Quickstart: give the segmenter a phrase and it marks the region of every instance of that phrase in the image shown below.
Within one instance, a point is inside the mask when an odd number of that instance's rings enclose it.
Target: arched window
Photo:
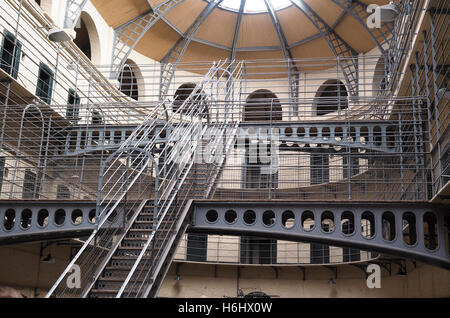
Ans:
[[[373,84],[372,90],[374,91],[374,95],[377,95],[378,90],[385,90],[386,88],[387,83],[388,69],[386,68],[385,57],[382,56],[378,61],[375,67],[374,73]]]
[[[189,114],[201,112],[203,117],[208,116],[208,107],[206,99],[207,96],[203,90],[197,92],[192,96],[188,102],[189,104],[184,106],[181,111],[182,113]],[[180,86],[177,90],[174,95],[174,99],[172,107],[173,112],[178,112],[180,108],[189,97],[194,92],[196,85],[195,83],[185,83]],[[196,109],[194,112],[190,111],[194,108]]]
[[[327,80],[319,89],[315,96],[316,115],[319,116],[327,115],[327,114],[335,112],[339,112],[344,109],[348,109],[348,94],[347,90],[345,86],[341,81],[337,80]]]
[[[120,91],[126,95],[137,101],[139,98],[139,91],[137,74],[136,73],[137,67],[131,60],[127,60],[123,67],[121,72],[119,76]]]
[[[244,174],[245,178],[244,183],[245,188],[278,188],[278,174],[277,169],[270,170],[271,162],[262,162],[262,153],[260,153],[261,146],[267,147],[267,155],[271,158],[272,145],[262,144],[252,144],[252,147],[256,147],[256,151],[251,151],[249,142],[246,151],[244,169]],[[280,101],[274,93],[266,89],[260,89],[250,94],[247,99],[244,108],[244,120],[249,122],[280,121],[282,120],[282,109]],[[256,158],[251,158],[250,154],[256,154]]]
[[[76,37],[74,40],[74,42],[86,56],[89,59],[91,59],[91,42],[88,30],[83,18],[81,18],[79,24],[80,27],[76,29]]]
[[[280,101],[276,95],[269,90],[265,89],[260,89],[250,94],[247,99],[244,110],[244,121],[278,121],[282,120],[282,109]]]
[[[74,40],[74,42],[78,47],[85,55],[89,59],[96,64],[100,64],[101,60],[101,52],[100,40],[96,26],[94,21],[90,15],[86,12],[82,12],[80,19],[76,25],[75,29],[76,33],[76,37]]]

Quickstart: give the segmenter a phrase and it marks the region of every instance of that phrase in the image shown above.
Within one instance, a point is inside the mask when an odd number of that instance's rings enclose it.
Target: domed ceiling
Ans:
[[[350,0],[225,0],[184,0],[169,11],[147,31],[135,48],[139,52],[158,61],[163,60],[180,39],[185,36],[190,27],[199,20],[203,20],[198,29],[192,36],[189,45],[181,58],[181,62],[204,61],[235,58],[240,59],[284,59],[288,53],[290,58],[315,58],[336,56],[324,36],[310,19],[302,8],[306,8],[332,30],[356,53],[366,53],[377,45],[364,25],[367,13],[361,12],[359,21],[336,3],[349,4]],[[109,25],[115,29],[140,16],[144,15],[167,0],[91,0]],[[364,6],[374,3],[379,5],[389,3],[389,0],[352,0]],[[205,16],[205,12],[212,3],[221,2]]]

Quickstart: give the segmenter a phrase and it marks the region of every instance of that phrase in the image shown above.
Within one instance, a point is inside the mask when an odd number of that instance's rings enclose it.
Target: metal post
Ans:
[[[434,20],[434,16],[430,11],[430,21],[431,43],[432,60],[433,70],[433,77],[434,95],[435,115],[437,138],[438,155],[439,161],[438,159],[439,179],[439,188],[443,186],[442,165],[441,157],[440,136],[441,138],[440,129],[440,119],[439,102],[438,91],[439,89],[437,85],[437,69],[436,52],[435,29]]]
[[[47,166],[48,154],[50,142],[50,137],[52,125],[52,120],[53,114],[50,115],[49,122],[47,132],[47,137],[45,151],[43,169],[41,183],[41,185],[43,185],[45,181],[46,171]],[[39,165],[41,161],[39,158]]]
[[[433,143],[432,126],[432,115],[431,106],[432,108],[431,97],[430,84],[429,80],[428,51],[427,32],[423,30],[424,44],[424,63],[425,73],[424,73],[426,85],[427,112],[428,128],[429,137],[430,157],[430,167],[432,182],[431,181],[432,193],[433,196],[437,191],[434,184],[435,180],[434,173],[434,167],[433,163],[432,152],[434,147]],[[416,51],[416,63],[418,58],[418,54]]]
[[[417,175],[419,171],[419,162],[418,155],[419,151],[418,149],[417,128],[416,130],[417,125],[416,106],[415,99],[412,100],[413,120],[413,126],[414,140],[415,162],[415,174],[414,181],[416,188],[416,196],[418,196],[419,190],[417,180]],[[415,65],[411,63],[410,67],[411,73],[411,88],[412,96],[416,96],[415,81]]]
[[[400,138],[399,142],[400,158],[400,169],[401,183],[401,187],[402,197],[404,197],[405,193],[404,183],[403,164],[404,161],[403,156],[403,138],[402,115],[401,111],[399,111],[398,119],[399,127],[399,138]]]
[[[7,114],[9,103],[9,98],[11,87],[11,80],[9,79],[5,82],[7,82],[6,94],[5,98],[3,116],[2,127],[0,137],[0,152],[3,152],[3,143],[5,132],[7,116]]]
[[[421,153],[419,157],[420,157],[420,163],[422,171],[422,185],[426,185],[425,170],[426,172],[425,155],[426,151],[425,146],[424,134],[423,130],[422,105],[423,101],[419,97],[422,93],[422,89],[420,84],[419,65],[418,66],[417,52],[415,52],[416,56],[415,66],[416,88],[416,92],[417,92],[415,97],[419,98],[417,102],[418,110],[418,116],[419,140],[420,142],[419,149]],[[423,190],[424,193],[426,193],[426,186]],[[422,199],[426,199],[426,195],[425,197]]]

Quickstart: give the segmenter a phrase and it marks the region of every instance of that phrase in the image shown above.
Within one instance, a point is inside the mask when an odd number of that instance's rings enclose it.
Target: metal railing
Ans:
[[[427,135],[425,145],[430,154],[426,159],[429,169],[428,173],[429,199],[436,195],[447,182],[448,169],[445,164],[448,145],[448,131],[449,115],[448,98],[445,98],[445,93],[448,89],[448,40],[446,36],[450,21],[448,17],[448,5],[446,0],[432,1],[405,1],[401,3],[401,13],[396,23],[393,41],[391,41],[390,54],[392,60],[390,65],[392,91],[402,91],[404,95],[419,96],[424,96],[423,100],[418,100],[415,106],[422,115],[417,118],[425,121],[422,132]]]
[[[282,60],[245,61],[243,77],[234,81],[236,98],[232,106],[223,91],[219,93],[206,86],[199,91],[198,96],[209,95],[208,99],[200,98],[192,104],[207,107],[202,120],[211,124],[229,119],[234,128],[238,123],[237,135],[242,142],[252,139],[269,145],[272,138],[276,144],[278,165],[270,174],[258,173],[264,165],[246,161],[246,146],[231,149],[232,158],[228,159],[218,175],[220,181],[211,193],[219,198],[236,197],[244,199],[254,197],[315,200],[319,199],[346,200],[352,199],[371,200],[423,200],[427,195],[425,189],[430,183],[421,176],[429,174],[429,167],[425,165],[428,154],[427,111],[422,102],[424,92],[395,97],[379,97],[385,75],[382,58],[366,56],[361,66],[359,98],[351,100],[340,77],[336,59],[313,59],[299,60],[295,63],[305,72],[299,78],[300,96],[295,101],[289,98],[285,64]],[[151,149],[182,137],[173,133],[173,127],[167,124],[167,120],[177,114],[181,120],[188,118],[188,113],[179,111],[180,107],[196,86],[191,83],[198,81],[206,70],[205,63],[181,64],[167,96],[159,103],[159,84],[152,76],[160,69],[156,64],[135,66],[140,70],[138,78],[139,100],[128,103],[107,101],[80,105],[77,109],[78,123],[71,122],[62,116],[71,105],[54,105],[36,104],[44,119],[44,146],[42,146],[42,119],[35,107],[24,115],[25,104],[8,104],[2,131],[4,167],[2,199],[19,199],[27,195],[42,199],[69,198],[75,200],[96,199],[98,194],[98,179],[102,162],[117,150],[132,147]],[[94,109],[101,110],[101,120],[95,123],[90,120]],[[158,148],[152,155],[162,166],[164,154]],[[147,177],[137,178],[136,185],[144,186]],[[40,177],[38,170],[45,159],[46,169]],[[20,130],[23,134],[19,153],[17,148]],[[37,180],[34,188],[26,186],[30,179]],[[235,135],[230,126],[225,136]],[[298,116],[292,117],[292,108],[297,108]],[[158,135],[159,140],[153,139],[152,133]],[[144,121],[147,126],[138,129]],[[153,121],[147,122],[149,114]],[[81,85],[80,90],[89,89]],[[222,78],[218,83],[227,82]]]
[[[335,247],[326,245],[272,240],[261,238],[248,238],[233,236],[223,236],[191,233],[185,235],[180,243],[173,261],[182,262],[224,264],[253,265],[289,265],[293,266],[300,265],[323,265],[364,262],[376,259],[380,254],[352,248]]]

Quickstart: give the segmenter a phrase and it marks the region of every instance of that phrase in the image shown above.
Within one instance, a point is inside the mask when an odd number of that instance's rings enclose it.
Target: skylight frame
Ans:
[[[243,14],[255,14],[268,13],[268,11],[263,0],[245,0],[248,2],[246,2]],[[224,0],[218,7],[223,10],[230,11],[235,13],[239,13],[239,9],[241,0]],[[282,10],[292,6],[292,3],[288,0],[272,0],[272,4],[276,11]],[[258,2],[258,9],[249,10],[248,7],[252,2],[256,3],[256,1]],[[211,2],[211,0],[205,0],[203,1]],[[276,4],[282,2],[281,6]],[[231,7],[230,4],[234,4]]]

